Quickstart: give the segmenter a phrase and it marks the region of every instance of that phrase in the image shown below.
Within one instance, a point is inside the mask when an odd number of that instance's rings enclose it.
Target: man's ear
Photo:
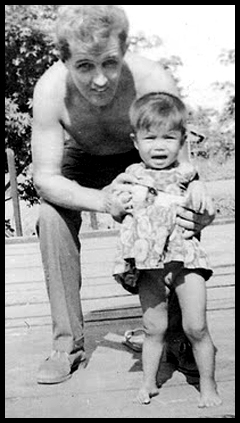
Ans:
[[[130,44],[130,39],[128,38],[124,44],[124,46],[122,48],[122,53],[124,57],[126,53],[129,48]]]

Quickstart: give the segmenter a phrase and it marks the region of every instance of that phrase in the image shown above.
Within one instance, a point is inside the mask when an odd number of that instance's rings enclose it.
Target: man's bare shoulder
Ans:
[[[34,89],[33,102],[33,106],[34,118],[36,119],[52,121],[58,121],[62,120],[65,115],[64,99],[66,91],[66,82],[67,70],[62,62],[59,61],[53,64],[40,78],[36,84]]]
[[[137,93],[137,96],[140,96],[150,92],[163,91],[171,93],[177,95],[179,94],[174,80],[169,72],[158,62],[134,53],[128,52],[125,57],[125,60],[131,71],[133,76]]]
[[[39,96],[45,98],[43,97],[47,96],[49,101],[50,99],[56,100],[64,97],[66,89],[66,83],[67,69],[61,61],[59,61],[54,63],[51,67],[47,69],[37,82],[34,91],[35,96]]]

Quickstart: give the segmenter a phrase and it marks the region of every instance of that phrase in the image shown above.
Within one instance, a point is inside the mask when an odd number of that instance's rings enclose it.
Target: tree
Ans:
[[[189,116],[189,121],[190,125],[194,125],[198,130],[204,134],[205,138],[198,142],[193,143],[192,150],[194,155],[208,158],[211,157],[222,163],[234,155],[235,151],[235,86],[233,82],[229,81],[223,82],[216,82],[212,85],[216,90],[221,92],[225,96],[225,101],[222,110],[216,111],[218,110],[199,107],[195,110],[191,110]],[[235,50],[231,49],[232,50],[223,50],[219,56],[220,63],[224,66],[234,65],[235,61]]]
[[[235,49],[223,49],[219,56],[220,63],[227,66],[231,64],[235,64]]]
[[[235,84],[230,81],[226,81],[222,83],[216,82],[214,85],[215,89],[222,92],[225,96],[225,100],[224,105],[219,117],[217,124],[217,130],[221,133],[222,137],[220,148],[226,159],[231,156],[235,153]],[[225,66],[235,65],[235,49],[230,49],[228,50],[224,49],[221,53],[219,57],[220,63]]]
[[[140,51],[145,49],[149,49],[158,47],[162,45],[162,41],[159,36],[155,35],[148,37],[143,33],[145,32],[140,31],[135,35],[130,37],[130,43],[129,47],[131,51],[136,53]]]

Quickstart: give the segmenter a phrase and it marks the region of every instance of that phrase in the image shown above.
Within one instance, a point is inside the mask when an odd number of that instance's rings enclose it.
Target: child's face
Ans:
[[[177,160],[180,150],[182,147],[182,136],[181,131],[177,130],[167,130],[163,128],[150,128],[150,131],[145,130],[141,130],[137,132],[136,137],[134,141],[135,146],[139,152],[141,158],[147,167],[159,170],[168,168]]]

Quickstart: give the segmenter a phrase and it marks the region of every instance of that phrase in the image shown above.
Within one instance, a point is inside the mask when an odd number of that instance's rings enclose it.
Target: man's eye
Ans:
[[[103,63],[103,67],[106,68],[116,68],[118,65],[118,61],[114,60],[115,59],[110,59],[108,60]]]
[[[85,72],[89,72],[89,71],[93,70],[94,66],[93,64],[89,63],[85,62],[87,63],[81,63],[77,65],[77,69],[80,71]]]

